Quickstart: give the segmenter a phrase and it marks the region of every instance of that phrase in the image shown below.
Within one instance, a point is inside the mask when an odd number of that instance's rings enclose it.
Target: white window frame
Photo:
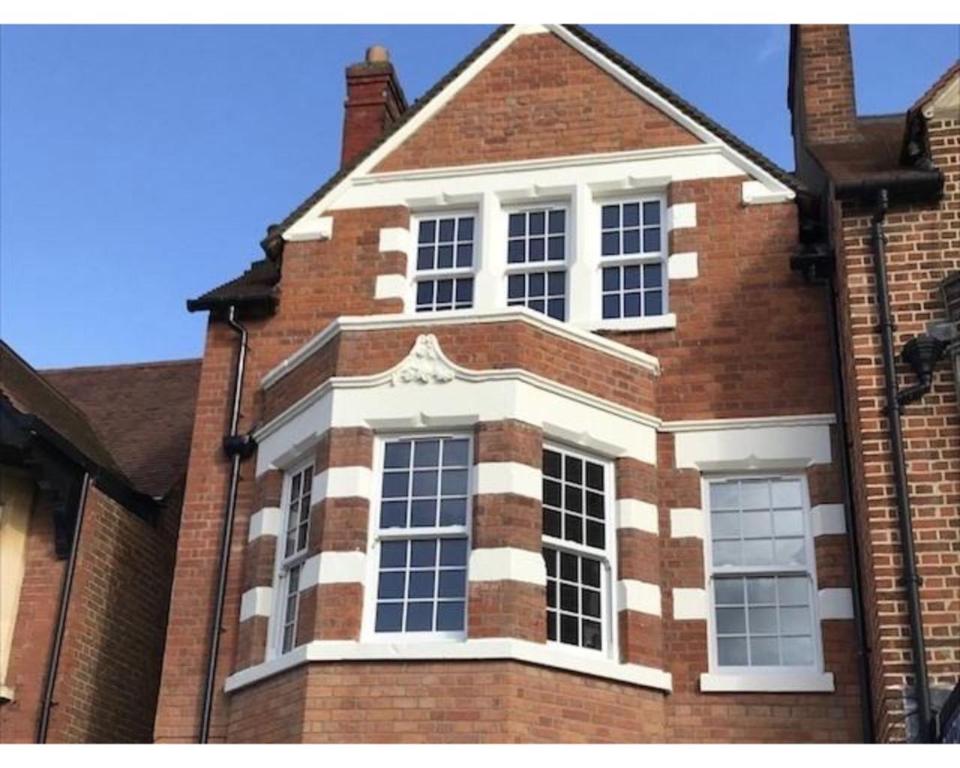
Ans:
[[[317,502],[312,491],[315,472],[315,462],[313,454],[300,460],[284,471],[281,493],[282,527],[278,533],[276,545],[271,611],[268,626],[268,641],[267,656],[268,660],[291,652],[297,648],[296,637],[300,615],[300,594],[303,589],[302,580],[298,585],[294,623],[294,639],[292,647],[288,650],[283,650],[283,636],[287,618],[286,613],[287,588],[292,568],[300,567],[300,578],[302,579],[303,567],[309,558],[311,514],[308,509],[306,545],[289,556],[285,556],[285,546],[287,533],[290,523],[290,494],[293,478],[309,469],[310,495],[310,507]]]
[[[374,439],[373,475],[368,522],[368,534],[366,568],[361,626],[361,641],[410,645],[434,642],[463,642],[468,638],[469,616],[469,562],[472,549],[473,498],[476,472],[473,433],[455,429],[447,431],[384,433],[377,434]],[[379,578],[380,544],[385,541],[421,539],[465,538],[467,543],[465,570],[464,625],[461,631],[376,632],[376,613]],[[431,438],[467,439],[468,445],[468,474],[465,524],[460,526],[384,529],[379,527],[385,447],[385,443],[406,440],[422,440]]]
[[[511,305],[508,292],[509,278],[516,275],[523,275],[527,282],[531,273],[543,272],[548,282],[547,273],[560,271],[564,272],[564,315],[563,319],[550,318],[565,323],[570,322],[571,310],[571,286],[570,275],[572,246],[571,242],[575,229],[575,223],[572,218],[574,207],[567,199],[531,200],[521,203],[513,203],[502,208],[503,224],[502,254],[503,274],[500,289],[500,299],[504,307],[511,308],[518,306],[527,307],[526,303]],[[562,260],[548,260],[546,250],[543,261],[515,263],[509,262],[509,219],[512,214],[516,214],[543,211],[548,215],[545,224],[545,239],[549,241],[549,212],[558,210],[564,211],[564,254]],[[544,295],[545,309],[541,314],[549,318],[546,309],[548,298]]]
[[[710,673],[717,676],[770,677],[780,676],[791,677],[825,672],[819,606],[819,595],[808,483],[804,472],[782,473],[735,473],[704,475],[701,479],[701,494],[704,510],[704,555],[707,599],[708,667]],[[714,575],[721,576],[766,576],[771,575],[808,576],[810,580],[810,599],[814,664],[807,666],[749,666],[719,665]],[[710,484],[738,480],[800,480],[806,564],[802,566],[777,565],[743,566],[714,566],[712,555],[712,512],[710,502]]]
[[[434,208],[413,212],[410,219],[411,244],[408,259],[409,300],[410,314],[430,316],[434,314],[463,313],[474,311],[477,307],[478,276],[481,268],[482,248],[482,221],[479,206],[460,206],[445,208]],[[457,219],[468,216],[474,219],[472,266],[425,270],[418,270],[419,235],[421,222],[427,220],[437,220],[451,218]],[[472,278],[473,282],[471,307],[423,311],[417,309],[417,287],[422,280],[436,282],[443,279],[457,279],[460,278]],[[454,265],[456,260],[456,252],[454,252]]]
[[[593,282],[597,295],[591,303],[595,307],[593,320],[599,327],[613,329],[620,327],[629,329],[641,324],[653,322],[658,318],[666,318],[670,313],[669,282],[669,230],[667,224],[668,206],[665,192],[638,191],[612,196],[599,196],[594,198],[593,225],[590,229],[591,237],[590,252],[594,257],[595,278]],[[603,317],[603,268],[608,267],[626,267],[646,264],[661,264],[661,276],[662,306],[660,314],[610,318]],[[643,204],[656,201],[660,207],[660,250],[656,253],[623,254],[616,256],[603,256],[602,251],[602,236],[603,232],[602,215],[603,206],[639,203],[641,211],[640,236],[642,249],[643,230],[642,217]],[[619,295],[623,295],[622,282]]]
[[[619,662],[619,607],[617,603],[617,559],[615,487],[615,471],[613,461],[605,456],[585,452],[556,441],[544,441],[542,451],[549,450],[602,465],[604,473],[604,509],[605,539],[603,552],[592,547],[541,534],[541,546],[583,557],[599,560],[601,564],[601,634],[602,648],[598,650],[564,643],[558,639],[546,641],[548,646],[564,653],[582,654],[590,658],[603,658]],[[559,603],[559,589],[557,598]]]

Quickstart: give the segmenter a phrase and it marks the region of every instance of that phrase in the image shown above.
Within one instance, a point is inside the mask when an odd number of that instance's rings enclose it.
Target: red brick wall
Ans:
[[[452,360],[469,368],[518,366],[669,420],[820,413],[833,411],[823,289],[808,285],[788,267],[796,241],[796,210],[792,203],[744,207],[741,201],[741,178],[677,182],[669,187],[670,203],[695,202],[698,227],[673,231],[670,251],[698,251],[700,277],[670,283],[670,303],[679,320],[676,330],[604,334],[660,358],[664,374],[655,381],[647,371],[519,324],[430,328]],[[446,165],[695,143],[691,137],[550,36],[523,37],[437,116],[384,162],[379,170]],[[406,271],[402,253],[378,253],[381,227],[409,227],[409,212],[401,206],[335,212],[331,240],[286,244],[278,310],[269,320],[251,321],[241,431],[279,412],[333,374],[352,375],[381,372],[405,357],[421,328],[344,333],[265,393],[259,391],[260,378],[338,316],[399,312],[399,299],[374,300],[375,276]],[[228,468],[219,447],[226,425],[235,336],[216,321],[209,327],[200,387],[171,616],[171,629],[156,734],[159,741],[195,740]],[[511,699],[511,719],[482,732],[488,738],[543,738],[644,740],[678,738],[709,719],[718,724],[703,737],[721,739],[720,731],[749,740],[753,723],[742,715],[750,696],[696,696],[688,687],[706,664],[704,623],[695,631],[664,621],[663,656],[681,671],[681,693],[674,726],[666,726],[662,693],[537,668],[528,683],[545,688],[563,679],[564,690],[574,687],[621,724],[607,727],[577,705],[575,692],[521,705],[519,693]],[[385,727],[356,717],[356,703],[324,721],[325,708],[363,699],[362,677],[375,677],[384,664],[313,665],[310,678],[333,675],[338,704],[327,705],[324,694],[309,694],[307,737],[333,739],[386,734]],[[217,685],[218,692],[235,659],[251,659],[249,643],[262,642],[255,632],[235,656],[247,526],[255,492],[252,461],[243,469]],[[213,739],[286,738],[296,731],[251,729],[257,693],[266,683],[227,697],[217,693]],[[671,506],[699,506],[697,473],[673,471],[642,478],[640,498],[654,501],[659,490],[662,515]],[[698,573],[703,586],[702,550],[661,544],[663,594]],[[801,695],[760,698],[753,713],[770,727],[756,738],[785,737],[775,721],[815,700]],[[803,735],[826,732],[833,738],[854,738],[845,688],[835,697],[819,696],[814,706],[843,709],[843,716],[817,719]],[[437,699],[422,687],[416,715],[389,726],[405,738],[424,738],[418,718],[445,723],[443,711],[430,712]],[[508,605],[496,595],[481,596],[506,618],[541,599],[535,594]],[[479,739],[481,724],[494,715],[465,706],[462,727]],[[564,121],[565,130],[544,142],[537,120]],[[658,649],[638,645],[626,625],[630,653],[649,660]],[[496,513],[529,516],[534,510],[517,506]],[[637,719],[616,709],[637,707]],[[512,536],[518,528],[514,521],[502,531]],[[445,676],[446,664],[427,665]],[[550,710],[539,723],[536,707]],[[672,459],[663,455],[660,466],[673,467]],[[402,670],[425,668],[412,664],[395,666]],[[449,670],[468,669],[468,663],[456,663]],[[515,132],[503,136],[507,119]]]
[[[803,111],[802,126],[808,143],[820,143],[857,140],[855,97],[849,30],[848,25],[798,25],[796,29],[799,76],[795,86],[802,90]]]
[[[377,165],[376,171],[392,171],[441,166],[449,166],[698,144],[697,137],[633,94],[553,34],[521,36],[479,73],[426,124]]]
[[[861,535],[860,546],[864,575],[878,740],[895,741],[904,739],[902,693],[912,676],[908,623],[904,599],[902,562],[883,389],[882,365],[876,312],[869,210],[849,204],[842,207],[839,301],[853,442],[853,466]],[[960,407],[949,365],[944,361],[937,370],[932,391],[920,402],[904,407],[903,430],[921,587],[921,598],[931,685],[952,686],[960,672],[960,534],[957,513],[960,503]],[[887,260],[896,352],[909,338],[926,331],[928,322],[947,319],[937,287],[943,278],[960,268],[960,228],[957,223],[960,200],[960,121],[939,120],[928,126],[934,162],[946,175],[945,197],[938,206],[895,207],[888,216]],[[898,363],[899,387],[915,383],[906,365]]]
[[[169,593],[177,533],[179,498],[175,493],[156,525],[142,520],[92,486],[89,492],[47,738],[48,742],[150,742],[152,735],[164,645]],[[11,659],[11,677],[18,699],[0,708],[0,736],[3,741],[34,741],[66,561],[55,559],[51,510],[40,504],[31,518],[25,575]]]

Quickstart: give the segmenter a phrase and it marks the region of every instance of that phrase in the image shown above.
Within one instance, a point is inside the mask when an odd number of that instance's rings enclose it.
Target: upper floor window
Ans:
[[[815,586],[813,547],[807,523],[805,490],[800,477],[716,479],[709,482],[710,574],[713,608],[712,617],[713,655],[717,667],[727,671],[742,669],[797,667],[811,668],[819,665],[819,639],[813,605]]]
[[[470,472],[471,464],[469,437],[444,435],[386,440],[383,444],[381,495],[373,545],[377,566],[377,577],[374,628],[375,633],[432,633],[437,636],[463,637],[466,625],[466,585],[469,544]]]
[[[511,212],[508,217],[507,264],[507,306],[525,306],[559,320],[566,320],[567,209],[560,207],[540,207],[533,209]]]
[[[285,532],[280,545],[281,549],[278,568],[277,591],[280,609],[274,614],[278,617],[278,645],[281,653],[286,653],[296,645],[297,627],[299,608],[300,576],[308,551],[309,527],[313,474],[313,464],[308,464],[286,474],[285,480],[284,505]]]
[[[655,316],[666,313],[666,282],[663,240],[663,200],[657,197],[605,203],[601,207],[602,317],[608,319]]]
[[[416,311],[421,312],[469,308],[473,306],[475,250],[475,216],[471,215],[421,216],[417,223],[416,289]]]
[[[564,449],[544,448],[543,453],[543,552],[547,574],[547,640],[588,649],[606,650],[610,644],[611,599],[610,588],[612,573],[609,516],[609,501],[612,492],[607,465],[597,460]]]

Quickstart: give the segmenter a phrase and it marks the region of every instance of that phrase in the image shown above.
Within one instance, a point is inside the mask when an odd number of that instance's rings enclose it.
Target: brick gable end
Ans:
[[[698,144],[698,140],[692,133],[634,94],[552,33],[520,36],[420,128],[374,168],[378,172],[476,164]]]

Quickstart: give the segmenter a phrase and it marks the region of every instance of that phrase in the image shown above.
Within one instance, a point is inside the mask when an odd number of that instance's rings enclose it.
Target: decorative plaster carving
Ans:
[[[394,385],[410,383],[421,384],[435,383],[440,384],[452,381],[455,377],[455,369],[443,353],[436,337],[432,334],[421,334],[415,342],[410,352],[394,373],[392,379]]]

